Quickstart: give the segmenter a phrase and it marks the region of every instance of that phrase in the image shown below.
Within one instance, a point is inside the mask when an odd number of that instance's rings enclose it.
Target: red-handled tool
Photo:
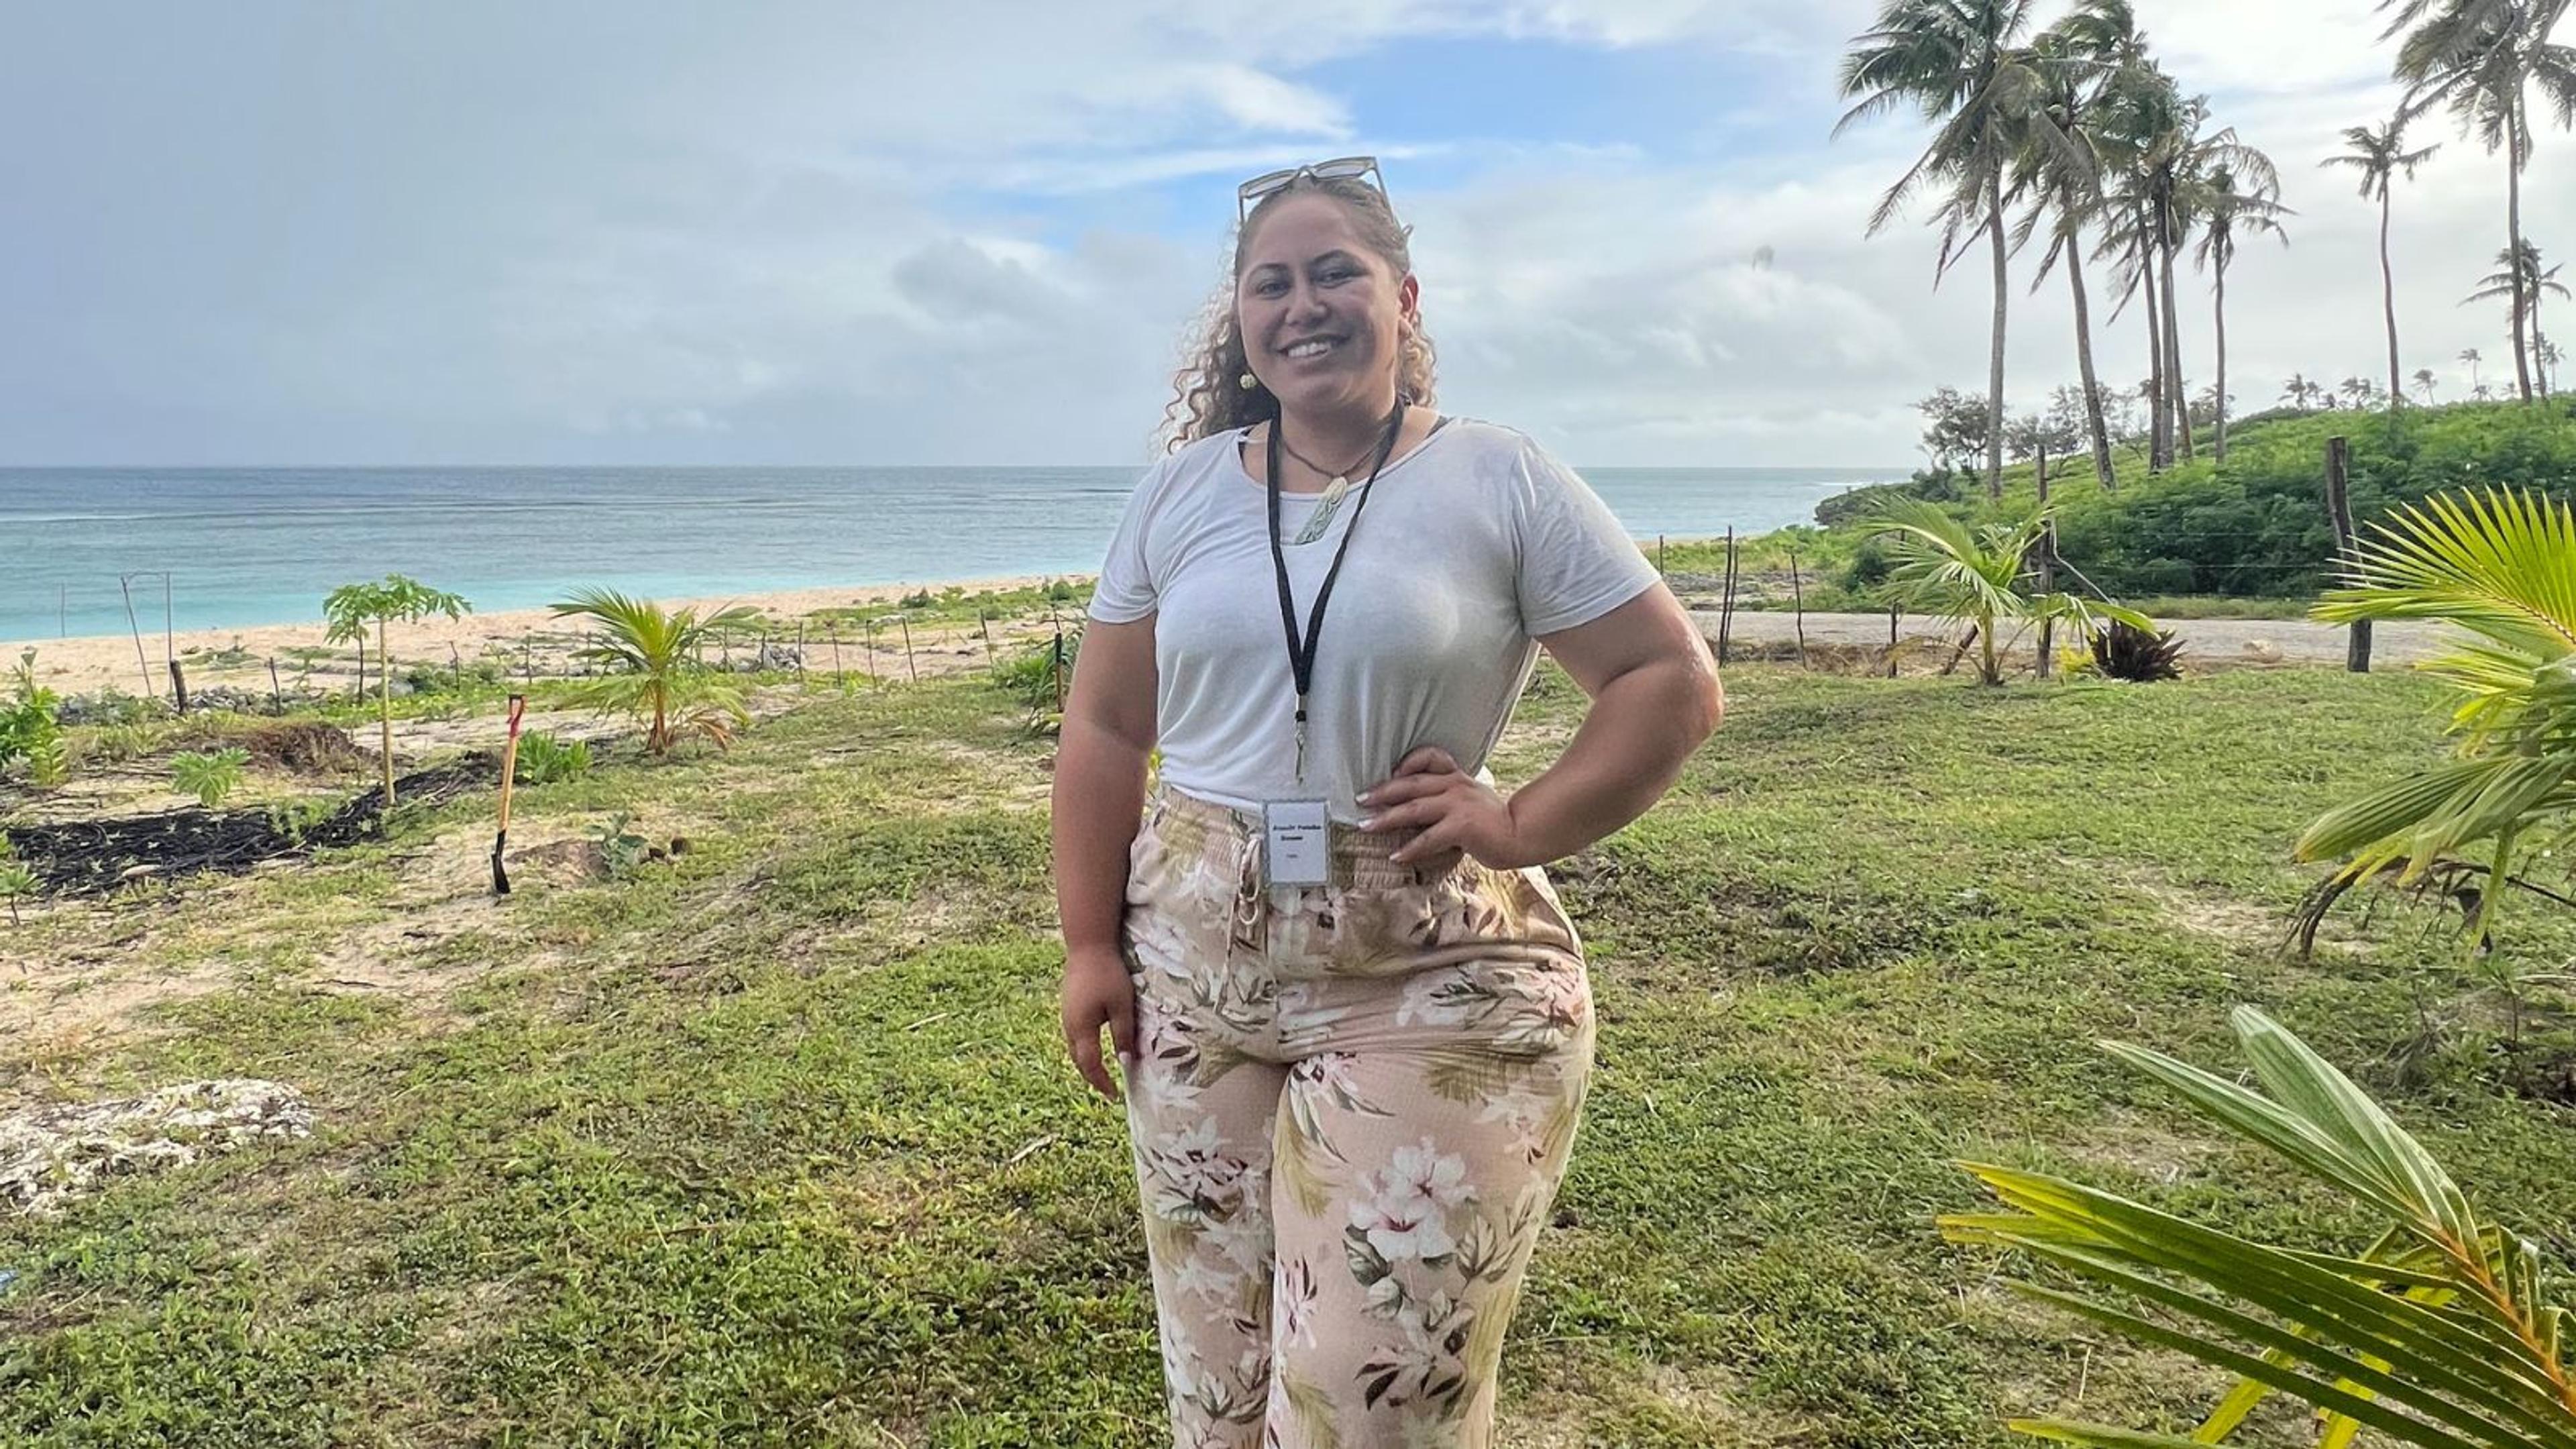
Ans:
[[[498,827],[491,858],[493,888],[496,895],[507,895],[511,889],[504,860],[512,791],[515,775],[515,761],[526,703],[525,695],[513,694],[508,698],[508,732],[502,764]]]

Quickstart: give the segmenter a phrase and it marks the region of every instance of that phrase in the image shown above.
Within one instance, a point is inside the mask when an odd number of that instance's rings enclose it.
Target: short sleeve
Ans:
[[[1145,541],[1171,469],[1168,460],[1150,468],[1131,495],[1109,545],[1088,611],[1090,619],[1112,625],[1133,622],[1157,611],[1160,592],[1151,570]]]
[[[1519,462],[1525,494],[1519,546],[1518,601],[1525,631],[1534,638],[1585,624],[1636,598],[1659,580],[1656,571],[1605,503],[1577,474],[1550,456],[1533,441],[1524,441]]]

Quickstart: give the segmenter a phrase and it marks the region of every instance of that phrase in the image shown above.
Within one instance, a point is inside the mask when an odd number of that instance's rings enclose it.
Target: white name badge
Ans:
[[[1326,801],[1319,800],[1269,801],[1263,811],[1265,834],[1265,874],[1269,884],[1283,886],[1319,886],[1328,883],[1328,817]]]

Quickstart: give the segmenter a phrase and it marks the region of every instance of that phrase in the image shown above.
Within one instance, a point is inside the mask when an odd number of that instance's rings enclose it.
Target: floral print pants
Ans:
[[[1524,1272],[1568,1157],[1592,1060],[1594,1023],[1579,942],[1543,874],[1462,863],[1437,871],[1388,861],[1399,838],[1334,828],[1327,886],[1264,886],[1258,822],[1166,789],[1156,793],[1132,850],[1125,942],[1140,1030],[1127,1096],[1176,1449],[1365,1449],[1369,1446],[1483,1446],[1490,1442],[1499,1354]]]

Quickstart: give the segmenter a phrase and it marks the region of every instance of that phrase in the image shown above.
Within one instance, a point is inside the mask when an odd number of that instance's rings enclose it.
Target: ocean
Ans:
[[[138,622],[158,628],[165,608],[178,629],[314,620],[331,587],[396,571],[463,595],[481,612],[544,606],[572,586],[601,585],[651,597],[723,595],[836,584],[915,583],[1094,570],[1139,468],[565,468],[0,469],[0,640],[124,633],[128,592]],[[1847,487],[1906,476],[1896,468],[1585,469],[1584,476],[1637,536],[1695,537],[1810,522],[1816,502]]]

